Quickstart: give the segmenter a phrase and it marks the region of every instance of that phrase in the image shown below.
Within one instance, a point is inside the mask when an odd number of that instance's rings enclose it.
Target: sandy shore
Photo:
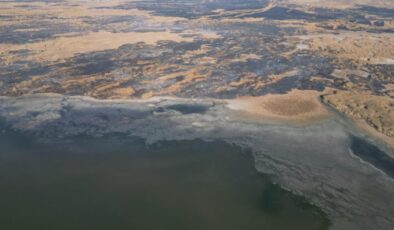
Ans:
[[[264,96],[254,97],[242,97],[226,101],[229,109],[237,111],[239,115],[252,119],[260,119],[301,124],[303,124],[323,120],[330,116],[330,112],[320,103],[319,98],[320,94],[316,91],[300,90],[294,90],[286,94],[269,94]]]

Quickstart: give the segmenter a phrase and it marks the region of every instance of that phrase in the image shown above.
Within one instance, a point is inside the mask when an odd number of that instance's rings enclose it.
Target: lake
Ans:
[[[42,142],[36,138],[4,128],[0,136],[0,229],[18,230],[35,229],[40,230],[85,229],[167,229],[171,230],[182,229],[305,229],[328,229],[329,223],[325,214],[302,198],[286,191],[274,184],[265,176],[258,173],[255,168],[252,154],[235,146],[218,141],[169,141],[146,145],[142,139],[113,134],[103,137],[95,137],[81,136],[66,140]]]

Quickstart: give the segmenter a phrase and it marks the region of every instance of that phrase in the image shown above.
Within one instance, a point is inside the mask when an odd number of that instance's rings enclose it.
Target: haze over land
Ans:
[[[393,157],[394,139],[394,2],[390,0],[209,0],[171,0],[122,0],[92,1],[64,0],[28,1],[0,1],[0,115],[15,129],[37,133],[48,138],[62,138],[81,134],[102,135],[117,132],[143,137],[149,144],[160,140],[205,139],[220,139],[252,149],[255,154],[256,167],[260,172],[271,175],[281,186],[305,197],[325,211],[333,222],[332,229],[392,229],[394,225],[393,213],[394,209]],[[372,158],[363,153],[362,160],[350,153],[359,137],[371,144]]]

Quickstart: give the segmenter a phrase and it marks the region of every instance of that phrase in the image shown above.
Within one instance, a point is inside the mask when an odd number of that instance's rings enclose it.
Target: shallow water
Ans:
[[[390,177],[394,178],[394,160],[390,156],[373,144],[361,138],[353,136],[352,139],[350,148],[351,148],[353,154],[354,154],[359,157],[363,160],[370,163]]]
[[[283,190],[270,182],[267,178],[256,172],[251,154],[231,145],[220,142],[192,141],[172,142],[163,142],[148,146],[140,139],[114,135],[100,138],[80,137],[71,140],[48,144],[38,143],[28,136],[13,132],[8,130],[0,134],[0,221],[2,229],[75,229],[243,229],[327,229],[328,221],[321,211],[301,198]]]

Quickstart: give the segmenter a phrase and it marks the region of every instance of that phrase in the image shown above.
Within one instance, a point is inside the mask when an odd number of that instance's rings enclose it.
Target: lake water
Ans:
[[[164,142],[148,146],[140,139],[115,135],[97,138],[83,136],[70,140],[47,144],[38,143],[31,137],[8,130],[0,133],[0,228],[11,230],[36,230],[122,229],[151,230],[166,229],[170,230],[217,229],[236,230],[271,229],[327,229],[329,224],[325,215],[317,208],[309,204],[303,199],[281,189],[255,170],[251,154],[237,147],[221,142],[192,141],[172,142]]]
[[[352,153],[359,157],[363,160],[373,165],[380,170],[390,177],[394,178],[394,159],[375,145],[361,138],[354,136],[352,136],[350,148],[352,151]]]

